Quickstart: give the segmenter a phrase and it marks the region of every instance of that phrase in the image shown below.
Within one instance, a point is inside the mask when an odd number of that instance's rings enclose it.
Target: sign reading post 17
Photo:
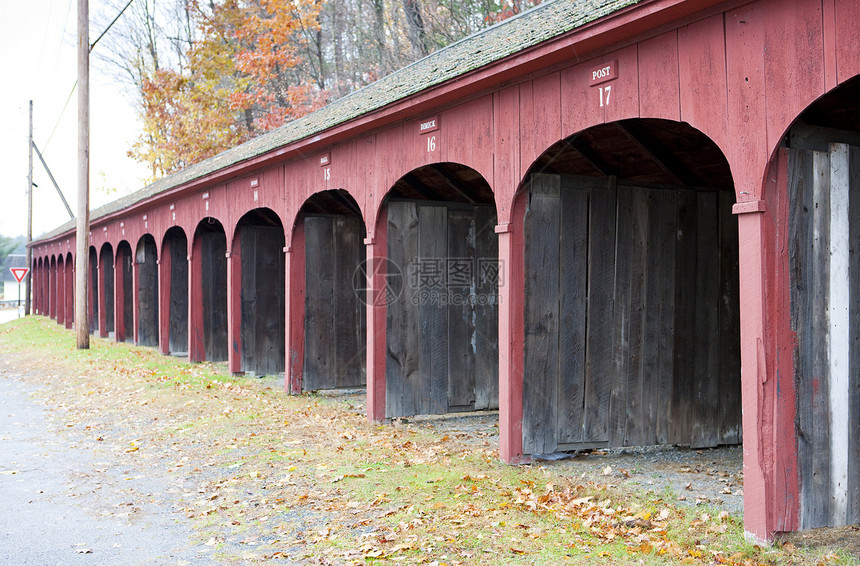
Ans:
[[[618,78],[618,63],[616,59],[602,64],[598,67],[592,69],[590,73],[589,82],[590,87],[598,86],[599,94],[599,107],[602,108],[609,105],[612,91],[612,85],[603,84]]]

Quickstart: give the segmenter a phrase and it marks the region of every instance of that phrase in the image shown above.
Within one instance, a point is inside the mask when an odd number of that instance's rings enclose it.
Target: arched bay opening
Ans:
[[[238,254],[241,262],[239,267],[241,287],[240,336],[241,372],[253,375],[271,375],[283,372],[285,367],[285,273],[284,252],[285,240],[283,223],[275,212],[267,208],[251,210],[241,218],[237,226],[232,247],[232,255]]]
[[[585,130],[550,147],[532,167],[519,198],[527,199],[523,221],[525,236],[525,344],[523,398],[523,444],[525,453],[539,454],[593,447],[680,444],[701,447],[741,442],[741,429],[737,223],[731,211],[734,200],[733,182],[726,158],[711,140],[685,123],[639,118],[607,124]]]
[[[327,190],[313,195],[303,205],[296,220],[293,232],[293,271],[305,276],[296,282],[304,289],[302,332],[302,354],[301,389],[305,391],[339,388],[362,387],[366,382],[366,311],[363,299],[354,289],[353,280],[365,257],[364,239],[365,229],[360,208],[354,198],[345,190]],[[295,288],[292,296],[300,296]]]
[[[860,77],[854,77],[810,105],[794,122],[773,157],[767,177],[783,193],[772,195],[768,202],[787,203],[788,226],[779,228],[778,239],[788,247],[788,283],[790,290],[790,312],[785,314],[796,337],[794,352],[798,475],[800,486],[800,528],[853,524],[860,521],[860,256]]]
[[[386,301],[386,417],[498,408],[498,240],[495,231],[496,211],[493,193],[485,179],[474,169],[455,163],[440,163],[420,167],[401,177],[386,196],[384,207],[390,289]]]

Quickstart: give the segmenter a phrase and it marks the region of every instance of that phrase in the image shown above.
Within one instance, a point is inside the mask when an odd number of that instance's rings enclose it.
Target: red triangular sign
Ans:
[[[21,283],[29,271],[29,268],[10,268],[10,270],[18,282]]]

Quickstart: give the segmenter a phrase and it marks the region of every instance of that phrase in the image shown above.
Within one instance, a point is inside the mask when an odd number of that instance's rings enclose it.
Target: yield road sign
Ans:
[[[21,283],[29,271],[29,268],[10,268],[10,270],[16,279],[18,283]]]

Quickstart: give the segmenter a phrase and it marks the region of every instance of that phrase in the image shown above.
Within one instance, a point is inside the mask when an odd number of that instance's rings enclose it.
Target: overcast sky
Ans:
[[[0,204],[0,234],[12,236],[26,233],[28,151],[28,101],[32,99],[34,104],[34,138],[72,209],[76,214],[77,91],[68,99],[76,80],[76,0],[3,1],[3,13],[0,22],[0,78],[0,170],[4,176]],[[127,156],[127,152],[137,137],[139,130],[136,110],[103,63],[99,63],[94,56],[91,61],[91,114],[90,167],[91,209],[142,187],[148,169]],[[69,217],[38,158],[34,155],[34,170],[33,231],[33,238],[66,222]],[[112,20],[101,13],[116,10],[100,0],[90,0],[91,20]],[[103,31],[91,23],[90,42]],[[94,50],[104,49],[100,42]]]

